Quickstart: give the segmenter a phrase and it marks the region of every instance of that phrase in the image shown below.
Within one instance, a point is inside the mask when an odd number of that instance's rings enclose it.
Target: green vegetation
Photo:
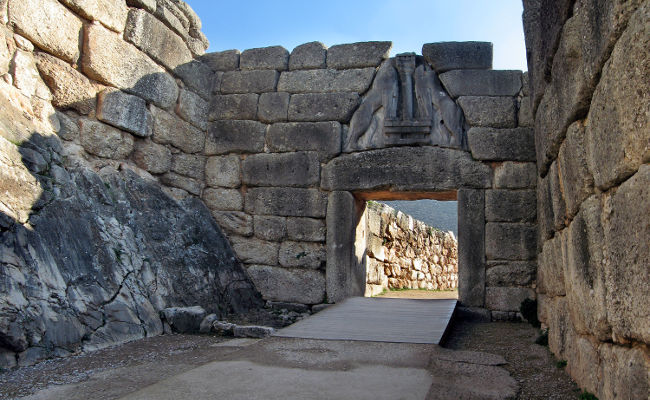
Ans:
[[[579,400],[598,400],[598,398],[593,394],[585,390],[583,390],[579,397]]]
[[[305,252],[301,252],[296,255],[296,259],[299,259],[307,256],[307,253]]]
[[[556,367],[560,369],[565,368],[567,365],[567,360],[560,360],[556,362]]]

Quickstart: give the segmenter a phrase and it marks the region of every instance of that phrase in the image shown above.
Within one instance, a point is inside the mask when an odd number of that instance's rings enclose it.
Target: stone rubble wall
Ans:
[[[524,0],[524,19],[530,75],[531,102],[528,106],[535,116],[535,133],[538,172],[537,194],[539,234],[537,286],[539,316],[549,333],[549,346],[558,359],[568,360],[567,370],[580,386],[602,399],[646,399],[650,389],[650,295],[650,164],[650,7],[648,0],[596,2],[578,1],[541,2]]]
[[[236,259],[230,245],[199,198],[205,182],[205,139],[213,70],[200,59],[208,45],[197,16],[186,3],[176,0],[1,0],[0,13],[0,367],[25,366],[50,357],[63,356],[163,333],[159,311],[169,306],[200,306],[219,315],[260,307],[264,303]]]
[[[367,245],[366,262],[366,296],[374,296],[381,293],[385,290],[396,289],[452,290],[458,287],[458,244],[453,232],[443,232],[390,207],[385,204],[368,201],[365,212]]]

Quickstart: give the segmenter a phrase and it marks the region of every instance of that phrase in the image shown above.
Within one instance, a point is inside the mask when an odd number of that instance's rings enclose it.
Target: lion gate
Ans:
[[[422,199],[458,200],[459,294],[462,306],[489,310],[493,319],[513,318],[524,298],[534,297],[536,266],[536,178],[534,138],[527,98],[526,73],[492,70],[492,44],[481,42],[453,42],[425,44],[421,56],[409,52],[388,59],[391,42],[367,42],[326,47],[314,41],[297,47],[290,53],[280,47],[211,53],[207,61],[218,70],[205,149],[207,157],[206,184],[202,197],[227,235],[253,281],[266,300],[314,305],[364,294],[365,271],[359,257],[365,249],[355,249],[355,229],[367,200]]]

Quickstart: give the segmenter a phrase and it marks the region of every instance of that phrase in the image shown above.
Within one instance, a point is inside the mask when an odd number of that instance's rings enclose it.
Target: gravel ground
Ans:
[[[547,347],[535,344],[535,340],[539,334],[538,330],[526,323],[508,322],[495,322],[485,323],[457,321],[449,328],[448,335],[442,346],[450,349],[478,351],[500,355],[504,357],[508,363],[504,368],[508,370],[521,387],[518,398],[522,400],[541,399],[578,399],[580,393],[576,384],[572,381]]]

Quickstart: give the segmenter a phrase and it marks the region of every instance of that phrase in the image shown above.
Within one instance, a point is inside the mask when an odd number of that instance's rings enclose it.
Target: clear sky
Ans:
[[[186,0],[202,19],[203,29],[211,44],[208,51],[218,51],[230,49],[244,50],[250,48],[280,45],[290,51],[299,44],[318,40],[328,46],[361,41],[384,40],[393,42],[392,55],[412,51],[420,54],[423,43],[446,41],[488,41],[494,43],[494,69],[527,69],[521,16],[522,0],[330,0],[326,1],[298,0]]]

